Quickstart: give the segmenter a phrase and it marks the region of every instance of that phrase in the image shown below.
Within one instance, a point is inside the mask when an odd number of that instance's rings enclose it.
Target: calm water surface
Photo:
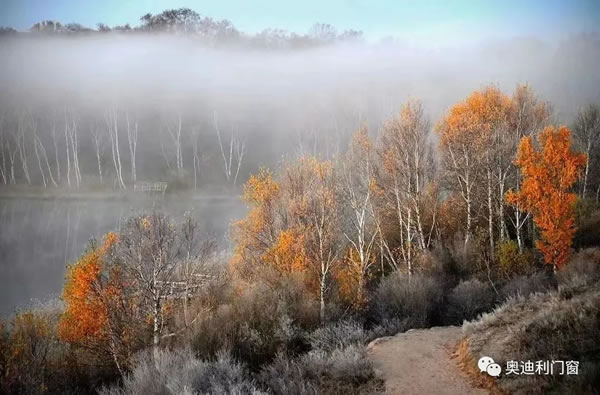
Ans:
[[[9,314],[19,307],[37,300],[43,301],[61,294],[66,266],[80,256],[91,238],[99,238],[109,230],[117,230],[128,217],[159,210],[168,214],[178,220],[188,211],[192,211],[204,231],[217,239],[222,248],[228,247],[227,235],[231,221],[242,217],[246,210],[237,197],[189,198],[144,198],[132,200],[121,200],[99,199],[92,200],[70,199],[30,199],[0,198],[0,317]]]

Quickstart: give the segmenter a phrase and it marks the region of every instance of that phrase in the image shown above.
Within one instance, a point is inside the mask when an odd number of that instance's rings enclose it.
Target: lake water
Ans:
[[[61,294],[66,266],[82,254],[91,238],[99,238],[106,232],[117,229],[128,217],[157,210],[164,212],[178,220],[188,211],[192,212],[204,231],[217,239],[222,248],[229,247],[228,236],[231,221],[242,217],[247,210],[237,197],[222,197],[166,198],[110,199],[28,199],[0,198],[0,317],[10,314],[19,306],[26,305],[36,300],[43,301]]]

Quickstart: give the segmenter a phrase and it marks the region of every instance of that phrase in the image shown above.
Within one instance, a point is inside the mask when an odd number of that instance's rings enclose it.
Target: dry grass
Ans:
[[[600,376],[600,349],[598,343],[600,336],[600,283],[578,282],[571,286],[562,286],[556,291],[512,298],[492,312],[485,314],[478,320],[463,324],[463,330],[467,337],[459,346],[456,353],[465,370],[476,369],[476,358],[482,355],[489,355],[499,364],[504,367],[508,360],[522,361],[551,360],[573,360],[580,361],[580,373],[576,376],[548,375],[501,375],[497,381],[498,387],[503,391],[510,393],[543,393],[549,391],[557,391],[561,393],[597,393]]]
[[[487,389],[492,394],[496,394],[501,395],[507,393],[498,387],[496,379],[480,371],[477,366],[477,361],[473,356],[470,351],[468,339],[465,337],[457,344],[450,357],[456,361],[457,365],[467,378],[470,384],[477,388]]]

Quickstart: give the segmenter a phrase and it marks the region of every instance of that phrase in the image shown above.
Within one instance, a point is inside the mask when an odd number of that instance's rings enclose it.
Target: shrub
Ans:
[[[312,349],[321,351],[330,352],[338,348],[344,348],[353,344],[364,344],[367,340],[367,335],[361,324],[355,321],[344,320],[321,327],[310,333],[307,337]]]
[[[382,390],[382,382],[377,379],[372,366],[367,356],[364,346],[360,345],[351,345],[344,348],[337,348],[330,352],[315,350],[291,361],[281,354],[260,372],[259,379],[263,385],[275,394],[319,394],[323,393],[330,394],[375,394]]]
[[[556,288],[551,275],[545,271],[540,271],[528,276],[522,275],[513,277],[503,285],[500,291],[500,296],[503,301],[511,297],[522,296],[527,296],[534,293],[541,292],[546,292]]]
[[[448,250],[451,264],[448,266],[449,274],[457,275],[463,277],[477,272],[482,269],[481,258],[483,254],[487,251],[485,247],[482,248],[480,240],[475,237],[465,247],[464,240],[455,240]]]
[[[531,273],[534,269],[535,261],[533,253],[529,250],[526,250],[522,253],[520,253],[517,243],[512,240],[500,242],[497,248],[497,257],[500,269],[504,274],[510,277],[517,275],[522,275]]]
[[[0,393],[86,393],[94,383],[107,377],[111,373],[101,369],[92,371],[88,369],[79,362],[86,359],[87,355],[75,352],[72,348],[58,340],[56,328],[64,306],[57,300],[51,300],[45,303],[36,303],[16,313],[9,322],[0,322]]]
[[[576,219],[577,229],[574,237],[573,244],[575,248],[600,247],[600,208],[596,202],[590,199],[578,199],[576,207]]]
[[[588,248],[578,252],[572,257],[570,261],[562,270],[557,273],[557,278],[560,284],[564,286],[585,285],[600,280],[600,248]]]
[[[410,319],[408,318],[401,319],[397,317],[393,317],[379,322],[371,328],[368,332],[368,341],[376,340],[376,338],[394,335],[401,332],[404,332],[412,328]]]
[[[114,386],[101,389],[100,394],[108,395],[143,394],[147,395],[178,394],[201,394],[216,393],[223,394],[227,393],[238,394],[258,394],[263,393],[256,389],[248,374],[239,363],[234,361],[231,356],[225,353],[220,353],[215,361],[201,361],[194,357],[190,350],[180,350],[176,351],[160,350],[156,362],[151,352],[143,352],[139,354],[133,371],[123,379],[122,387]]]
[[[485,312],[489,311],[493,308],[496,301],[496,294],[490,284],[481,282],[477,279],[469,279],[471,280],[462,281],[453,289],[448,297],[448,302],[446,315],[449,323],[455,324],[460,323],[465,320],[470,320]]]
[[[439,281],[432,277],[428,277],[421,274],[416,274],[409,276],[396,272],[382,280],[375,292],[372,308],[374,317],[377,324],[383,324],[390,319],[398,323],[403,322],[406,327],[417,328],[430,326],[435,322],[442,298],[442,292]]]
[[[204,316],[195,327],[191,339],[192,348],[201,358],[210,358],[222,349],[230,349],[234,356],[254,369],[273,359],[277,353],[306,349],[303,338],[303,332],[317,325],[318,319],[318,307],[315,302],[305,297],[305,291],[301,281],[289,278],[284,278],[276,284],[270,284],[261,281],[245,287],[238,293],[233,293],[228,300]]]
[[[441,278],[455,274],[457,271],[456,265],[451,254],[447,249],[437,247],[431,250],[425,250],[416,255],[414,259],[414,266],[419,268],[419,271],[425,275]]]

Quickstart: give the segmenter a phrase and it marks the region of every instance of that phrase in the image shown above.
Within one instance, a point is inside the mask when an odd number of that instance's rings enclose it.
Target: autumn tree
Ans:
[[[549,122],[552,112],[549,104],[538,99],[528,85],[518,85],[511,98],[511,103],[508,112],[508,133],[499,139],[499,152],[497,164],[497,172],[500,231],[500,238],[503,239],[507,229],[505,222],[505,216],[509,218],[517,240],[519,251],[523,252],[524,242],[523,229],[529,218],[529,213],[522,209],[517,202],[512,207],[512,212],[505,213],[505,194],[508,189],[513,188],[518,190],[522,181],[522,174],[520,169],[515,163],[517,151],[522,138],[528,136],[533,136],[540,132]]]
[[[283,176],[282,184],[286,193],[291,219],[290,224],[300,236],[302,256],[308,275],[309,282],[314,278],[318,283],[318,291],[320,306],[320,316],[322,323],[325,319],[326,309],[326,297],[331,281],[332,271],[340,261],[342,249],[345,244],[339,231],[340,221],[340,213],[337,198],[337,175],[333,164],[328,161],[320,161],[311,157],[305,157],[286,167]]]
[[[586,155],[573,151],[570,140],[571,134],[570,130],[563,126],[557,130],[551,125],[542,131],[538,138],[539,148],[535,146],[532,137],[524,137],[520,143],[516,162],[523,174],[523,182],[519,191],[510,191],[507,195],[507,201],[512,204],[519,204],[533,214],[533,220],[541,232],[541,240],[537,241],[536,246],[541,252],[546,263],[552,265],[556,271],[566,264],[575,231],[574,206],[577,196],[569,191],[580,176],[586,162]]]
[[[169,217],[159,213],[146,216],[131,217],[119,233],[119,239],[110,258],[113,266],[117,267],[126,287],[122,290],[127,292],[126,299],[132,302],[144,317],[149,317],[151,329],[153,353],[156,361],[163,340],[180,334],[196,322],[201,313],[200,309],[193,318],[188,317],[187,301],[194,293],[198,292],[207,280],[200,268],[212,254],[212,244],[197,240],[197,226],[186,220],[180,229]],[[185,317],[184,326],[179,328],[173,321],[173,308],[177,302],[183,300]],[[197,265],[198,269],[192,267]]]
[[[286,227],[283,223],[279,204],[280,194],[280,186],[271,172],[266,169],[261,169],[258,174],[253,174],[245,184],[242,197],[248,208],[248,214],[245,218],[234,223],[232,227],[232,238],[235,245],[232,263],[234,271],[243,278],[250,278],[256,271],[266,264],[265,260],[268,252],[280,237],[280,233]]]
[[[51,318],[46,314],[32,310],[28,310],[17,313],[6,328],[3,328],[4,323],[0,322],[0,364],[0,392],[5,393],[47,393],[52,374],[50,363],[57,343]]]
[[[464,232],[465,246],[472,236],[475,213],[475,200],[477,195],[486,197],[487,204],[488,234],[492,250],[495,236],[493,224],[494,208],[492,197],[493,186],[492,168],[495,154],[493,150],[496,146],[494,141],[505,126],[506,115],[510,100],[495,87],[489,87],[479,91],[474,92],[464,101],[453,106],[437,127],[440,138],[440,146],[442,153],[442,165],[446,172],[446,181],[450,189],[457,190],[464,201],[466,209],[466,218]],[[476,189],[484,178],[487,191],[483,192]]]
[[[129,300],[125,297],[126,285],[118,267],[110,264],[110,257],[118,240],[116,233],[108,233],[100,246],[92,242],[89,248],[76,263],[68,267],[63,295],[66,307],[59,324],[58,332],[61,340],[86,349],[98,359],[97,363],[102,364],[106,358],[111,359],[122,376],[126,370],[132,355],[144,345],[145,341],[144,318],[140,316],[133,300]]]
[[[339,228],[339,208],[337,202],[335,169],[332,163],[319,161],[311,157],[302,157],[295,161],[285,164],[276,181],[270,172],[263,170],[257,175],[252,175],[244,188],[244,198],[250,209],[246,218],[234,224],[233,234],[236,244],[233,265],[238,274],[250,280],[263,268],[272,269],[281,274],[297,272],[303,273],[309,290],[313,291],[320,302],[320,312],[321,320],[325,319],[327,294],[331,284],[332,270],[340,261],[343,242]]]
[[[213,243],[199,238],[197,224],[187,216],[180,229],[166,216],[159,214],[130,218],[119,234],[109,233],[100,247],[93,245],[68,271],[63,296],[67,306],[60,323],[59,334],[63,340],[83,347],[94,352],[101,359],[110,357],[121,374],[128,369],[133,353],[151,344],[156,355],[162,340],[181,334],[195,323],[202,310],[195,311],[193,318],[187,301],[200,291],[204,283],[209,279],[203,269],[212,255]],[[183,323],[178,325],[174,320],[175,308],[180,306],[183,311]]]

